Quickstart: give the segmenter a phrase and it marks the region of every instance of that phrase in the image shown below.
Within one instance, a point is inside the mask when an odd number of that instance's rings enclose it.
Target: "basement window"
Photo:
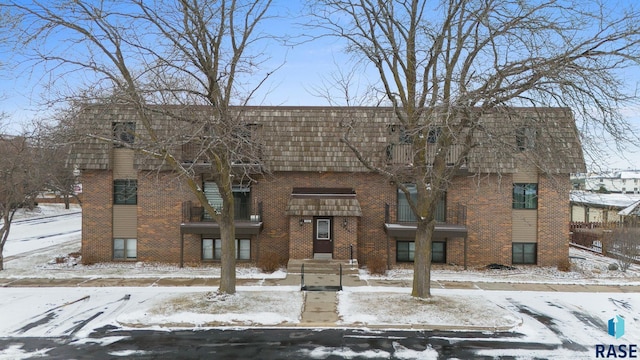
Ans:
[[[206,238],[202,240],[202,260],[221,260],[222,251],[221,248],[222,239],[216,239]],[[235,252],[237,260],[250,260],[251,256],[250,241],[249,239],[235,239]]]
[[[512,264],[537,264],[537,243],[513,243],[512,248]]]
[[[137,239],[129,238],[130,239],[121,238],[117,238],[113,240],[113,258],[116,260],[133,260],[137,259]]]

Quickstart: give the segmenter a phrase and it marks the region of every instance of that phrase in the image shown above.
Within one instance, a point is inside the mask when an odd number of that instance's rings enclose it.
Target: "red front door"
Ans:
[[[314,218],[314,253],[332,253],[333,249],[333,233],[332,218],[328,217],[321,218]]]

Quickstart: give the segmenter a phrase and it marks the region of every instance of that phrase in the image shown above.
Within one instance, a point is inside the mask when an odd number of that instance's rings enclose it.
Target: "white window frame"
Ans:
[[[221,239],[203,238],[201,246],[202,250],[202,260],[221,260]],[[236,260],[251,260],[251,243],[250,239],[235,239],[235,245],[236,255],[235,253]]]
[[[113,260],[133,260],[137,259],[137,239],[133,238],[113,238]],[[122,252],[122,256],[119,256],[119,252]],[[122,244],[122,246],[116,246]]]

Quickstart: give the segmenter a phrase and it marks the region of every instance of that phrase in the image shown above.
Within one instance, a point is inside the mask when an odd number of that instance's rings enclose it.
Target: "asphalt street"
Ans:
[[[0,348],[15,348],[43,359],[112,359],[116,358],[141,359],[316,359],[405,359],[409,358],[450,359],[492,359],[496,357],[478,356],[476,351],[487,348],[498,349],[531,350],[552,351],[564,346],[524,342],[522,335],[514,332],[405,331],[373,331],[362,329],[269,329],[262,328],[163,331],[151,330],[126,330],[110,327],[95,330],[89,338],[79,339],[68,337],[44,338],[0,338]]]

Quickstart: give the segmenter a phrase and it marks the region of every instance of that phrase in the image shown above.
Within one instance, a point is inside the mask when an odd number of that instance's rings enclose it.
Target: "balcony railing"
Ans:
[[[193,201],[187,201],[182,203],[183,222],[193,222],[212,221],[212,219],[207,215],[202,206],[194,206]],[[258,202],[256,211],[252,211],[251,206],[236,206],[234,209],[234,219],[244,221],[260,222],[262,218],[262,213],[263,209],[262,202]]]
[[[263,161],[263,148],[259,144],[254,147],[244,152],[240,151],[231,159],[231,165],[236,166],[245,167],[250,169],[262,167]],[[192,166],[196,168],[209,165],[209,161],[201,154],[202,150],[199,145],[191,143],[186,143],[181,146],[181,152],[180,159],[183,164],[192,164]]]
[[[397,212],[397,221],[400,223],[413,223],[417,221],[416,216],[411,208],[408,204],[396,204]],[[435,217],[436,221],[443,223],[446,222],[447,215],[444,207],[437,207]]]
[[[389,224],[394,223],[415,223],[417,219],[408,205],[388,204],[385,204],[385,223]],[[466,206],[458,203],[456,206],[446,209],[441,209],[437,210],[435,215],[437,223],[444,223],[460,225],[466,225]]]
[[[414,148],[412,144],[389,144],[386,151],[387,157],[387,164],[392,165],[409,165],[413,163]],[[446,166],[454,166],[459,160],[463,151],[464,147],[463,145],[452,145],[449,149],[446,160]],[[436,144],[427,144],[427,158],[429,163],[432,163],[435,157],[437,149]],[[466,159],[462,160],[466,163]]]

